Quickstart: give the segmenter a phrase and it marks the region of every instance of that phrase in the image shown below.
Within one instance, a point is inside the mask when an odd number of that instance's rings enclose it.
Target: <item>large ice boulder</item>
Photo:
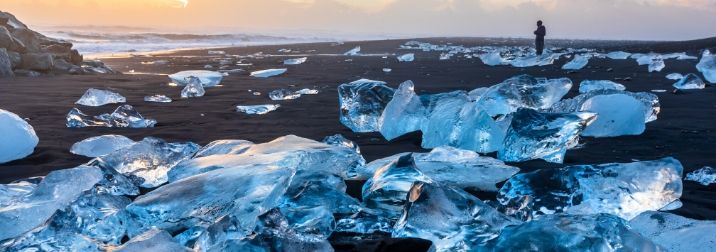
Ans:
[[[188,82],[181,92],[181,98],[201,97],[205,95],[205,90],[199,78],[192,76],[190,76],[186,78]]]
[[[679,81],[672,85],[676,88],[684,90],[685,89],[704,89],[706,86],[705,82],[697,75],[692,73],[689,73],[681,78]]]
[[[355,132],[374,132],[379,130],[379,119],[388,103],[392,100],[395,90],[387,86],[385,82],[363,79],[346,84],[343,84],[338,87],[340,110],[340,122]]]
[[[70,152],[74,154],[79,155],[90,157],[97,157],[109,154],[117,150],[125,148],[130,146],[134,144],[134,141],[124,136],[118,135],[103,135],[101,136],[93,137],[85,139],[72,145]]]
[[[582,94],[597,90],[605,90],[610,89],[623,91],[627,89],[624,85],[608,80],[585,80],[580,83],[579,92]]]
[[[516,175],[507,181],[500,190],[497,199],[508,214],[527,220],[537,216],[556,213],[579,214],[589,214],[608,213],[629,220],[646,211],[653,211],[658,210],[679,199],[682,193],[682,179],[683,167],[679,161],[670,157],[658,160],[627,163],[615,163],[596,165],[581,165],[565,167],[560,169],[543,169],[528,173]]]
[[[386,106],[378,121],[380,132],[388,141],[411,132],[420,130],[424,125],[427,115],[427,110],[421,101],[420,97],[414,92],[414,84],[410,81],[406,81],[400,85],[394,94],[392,99]],[[442,110],[440,113],[444,113]]]
[[[211,87],[216,86],[220,84],[224,76],[222,73],[213,71],[201,70],[190,70],[176,73],[168,76],[173,83],[183,86],[190,84],[191,77],[198,78],[200,83],[205,87]]]
[[[662,246],[669,251],[712,251],[716,250],[716,221],[708,220],[695,220],[669,213],[650,211],[643,213],[630,221],[629,224],[634,231],[649,239],[658,245]]]
[[[11,112],[1,109],[0,110],[0,138],[0,164],[15,160],[20,159],[32,154],[39,141],[33,127],[17,115]]]
[[[97,107],[98,106],[102,106],[107,104],[122,103],[126,102],[126,98],[118,93],[107,90],[98,89],[90,88],[85,93],[79,100],[74,103],[80,105]]]
[[[521,75],[508,79],[501,83],[482,90],[480,95],[476,98],[476,102],[481,110],[485,111],[488,115],[492,116],[505,115],[517,111],[518,108],[529,108],[537,110],[542,109],[547,109],[562,99],[572,87],[572,82],[567,78],[553,79],[537,78],[527,75]]]
[[[705,50],[702,55],[700,62],[696,65],[697,69],[703,74],[705,79],[712,84],[716,84],[716,55],[712,54],[709,50]]]
[[[415,182],[425,182],[430,183],[434,181],[424,174],[418,169],[414,160],[411,154],[406,154],[401,156],[396,160],[390,162],[379,168],[371,178],[367,180],[362,189],[362,197],[364,205],[371,209],[377,209],[381,211],[383,216],[393,219],[397,219],[401,213],[404,206],[407,200],[408,193]]]
[[[158,229],[151,229],[135,237],[134,237],[121,246],[110,250],[114,252],[141,252],[145,251],[160,252],[189,252],[191,250],[179,244],[168,232]]]

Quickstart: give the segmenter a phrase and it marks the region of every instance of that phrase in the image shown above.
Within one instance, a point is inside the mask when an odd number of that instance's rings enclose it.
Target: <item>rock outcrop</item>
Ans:
[[[65,41],[48,37],[41,34],[30,29],[13,15],[9,13],[0,11],[0,78],[6,77],[23,76],[38,76],[42,74],[117,74],[112,69],[97,61],[84,61],[82,56],[76,49],[72,49],[72,43]]]

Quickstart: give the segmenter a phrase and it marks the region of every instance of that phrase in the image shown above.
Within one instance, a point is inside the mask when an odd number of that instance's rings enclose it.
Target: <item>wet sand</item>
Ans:
[[[104,59],[106,64],[121,72],[150,73],[101,76],[48,76],[36,78],[0,79],[0,107],[28,119],[41,140],[33,155],[24,159],[0,165],[0,182],[4,183],[25,177],[46,175],[49,171],[77,166],[90,159],[69,154],[71,144],[89,137],[105,134],[121,134],[136,140],[150,135],[170,141],[193,141],[202,145],[218,139],[245,139],[259,143],[290,134],[318,140],[333,134],[341,134],[357,142],[368,161],[406,151],[420,151],[420,134],[412,134],[387,143],[379,134],[355,134],[338,122],[337,85],[361,78],[384,80],[394,87],[406,80],[413,80],[418,95],[490,86],[517,75],[528,74],[539,77],[570,77],[575,84],[568,97],[577,95],[578,83],[586,79],[598,80],[631,77],[632,81],[622,82],[629,91],[672,90],[673,81],[664,78],[669,73],[694,73],[697,60],[666,60],[666,67],[661,73],[647,73],[647,66],[638,66],[635,60],[592,59],[587,67],[576,73],[569,73],[559,68],[568,60],[562,59],[550,66],[527,68],[504,66],[492,67],[484,65],[479,59],[455,58],[443,61],[438,60],[439,52],[408,51],[398,49],[406,40],[337,43],[324,43],[228,48],[223,50],[232,55],[247,55],[259,52],[281,56],[246,59],[253,66],[236,66],[247,71],[232,74],[224,79],[222,86],[208,89],[202,98],[180,99],[181,88],[168,85],[169,79],[163,75],[183,70],[203,69],[206,64],[217,66],[219,56],[207,54],[207,50],[188,50],[159,55]],[[707,166],[716,166],[716,154],[713,147],[716,141],[716,87],[710,86],[705,89],[680,94],[658,93],[662,109],[658,120],[648,124],[644,135],[610,138],[582,138],[585,147],[568,151],[564,165],[648,160],[671,156],[681,161],[688,172]],[[112,89],[127,97],[128,102],[146,117],[157,119],[157,127],[148,129],[122,129],[100,128],[69,129],[65,125],[65,116],[85,90],[92,87]],[[691,55],[699,55],[699,49],[716,47],[714,39],[695,42],[668,42],[548,41],[548,45],[597,48],[635,52],[687,52]],[[685,206],[673,212],[683,216],[700,219],[716,219],[716,185],[706,187],[686,180],[682,200]],[[438,44],[450,42],[456,45],[516,45],[530,43],[526,40],[447,38],[418,40]],[[268,92],[279,88],[315,88],[321,92],[317,95],[306,95],[296,100],[284,101],[270,101]],[[358,45],[362,46],[362,53],[391,55],[412,52],[416,54],[415,62],[399,63],[394,57],[317,55],[322,54],[340,54]],[[281,104],[282,108],[265,115],[246,115],[235,111],[235,105]],[[263,79],[248,76],[249,71],[288,67],[288,72],[280,76]],[[563,166],[537,161],[514,164],[525,171]],[[176,100],[168,104],[149,103],[142,101],[145,95],[164,94]],[[307,63],[284,67],[282,60],[311,53]],[[118,105],[107,105],[99,108],[79,107],[83,112],[93,115],[110,112]],[[350,182],[349,189],[353,195],[360,195],[360,183]],[[168,60],[167,65],[145,65],[140,62]],[[284,53],[277,51],[283,47],[300,53]],[[484,201],[495,197],[491,194],[479,194]],[[346,250],[358,250],[351,244],[341,247]],[[386,248],[386,244],[373,244],[371,248]],[[249,90],[261,92],[262,96],[255,96]],[[382,68],[391,68],[393,72],[383,73]]]

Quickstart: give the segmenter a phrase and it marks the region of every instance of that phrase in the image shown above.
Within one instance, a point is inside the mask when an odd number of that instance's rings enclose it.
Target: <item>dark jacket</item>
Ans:
[[[536,35],[536,39],[539,40],[544,40],[544,38],[546,35],[546,27],[544,26],[539,26],[538,29],[533,33]]]

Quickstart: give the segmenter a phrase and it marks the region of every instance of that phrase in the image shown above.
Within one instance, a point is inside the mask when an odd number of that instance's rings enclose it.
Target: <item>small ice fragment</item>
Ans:
[[[0,164],[15,160],[20,159],[32,154],[39,141],[39,139],[35,132],[33,127],[17,115],[11,112],[1,109],[0,110]]]
[[[259,96],[263,93],[259,92],[252,92],[252,95],[257,96]]]
[[[301,58],[297,58],[284,60],[284,65],[298,65],[306,62],[307,61],[307,57],[303,57]]]
[[[121,105],[112,114],[104,114],[92,117],[82,113],[78,108],[73,108],[66,117],[66,124],[68,128],[99,127],[109,127],[132,128],[148,128],[153,127],[157,123],[156,120],[150,119],[146,119],[130,105]]]
[[[572,60],[564,65],[563,65],[562,69],[565,70],[579,70],[585,67],[588,63],[591,56],[587,55],[576,55],[573,60]]]
[[[716,169],[715,169],[711,167],[707,166],[700,169],[687,174],[685,180],[694,181],[699,183],[705,186],[707,186],[711,184],[716,183]]]
[[[149,96],[145,96],[144,99],[145,102],[168,103],[172,103],[172,99],[164,95],[158,94],[155,95]]]
[[[266,78],[274,76],[280,75],[286,72],[288,70],[285,68],[281,68],[283,69],[270,69],[257,71],[251,72],[250,76],[260,78]]]
[[[213,71],[199,70],[191,70],[189,71],[184,71],[169,75],[169,77],[173,83],[183,86],[189,84],[189,77],[193,76],[199,79],[201,83],[204,87],[212,87],[218,85],[222,80],[224,76],[222,73]]]
[[[664,93],[669,91],[662,89],[653,89],[655,90],[651,90],[651,92],[658,93]]]
[[[269,104],[265,105],[260,105],[242,106],[240,105],[235,108],[237,108],[237,112],[240,112],[248,114],[253,114],[262,115],[276,110],[282,105],[278,104]]]
[[[621,51],[617,51],[615,52],[611,52],[607,54],[607,57],[611,59],[618,60],[622,60],[626,59],[633,54],[627,52]]]
[[[222,55],[226,54],[225,51],[215,50],[209,50],[208,53],[210,55]]]
[[[684,76],[682,74],[678,73],[671,73],[667,75],[666,78],[670,80],[681,80]]]
[[[655,57],[649,65],[648,70],[650,72],[659,72],[666,67],[663,59],[659,57],[656,58]]]
[[[389,73],[393,70],[390,68],[383,68],[383,72],[388,73]]]
[[[361,47],[359,46],[356,47],[344,53],[344,55],[349,56],[354,56],[359,54],[361,50]]]
[[[181,92],[181,98],[201,97],[205,95],[205,92],[204,87],[201,83],[200,79],[196,77],[192,76],[190,76],[186,79],[188,79],[188,83]]]
[[[414,61],[415,57],[416,56],[412,53],[407,53],[409,54],[404,54],[397,57],[398,61],[401,62],[410,62]]]
[[[301,94],[287,89],[277,89],[279,90],[274,90],[269,93],[269,97],[270,99],[275,101],[280,100],[293,100],[301,97]]]
[[[686,75],[680,80],[674,84],[673,85],[675,88],[683,90],[688,89],[703,89],[707,86],[706,85],[702,79],[697,75],[692,73],[690,73]]]
[[[319,93],[319,91],[315,89],[303,88],[305,89],[303,89],[296,91],[297,94],[306,95],[314,95]]]
[[[136,142],[124,136],[118,135],[104,135],[102,136],[92,137],[73,144],[70,150],[71,153],[88,157],[99,157],[130,146]]]
[[[93,106],[95,107],[105,105],[107,104],[122,103],[126,102],[126,98],[119,94],[118,93],[106,90],[102,90],[93,88],[89,88],[85,93],[75,104],[87,106]]]
[[[612,81],[606,80],[585,80],[580,83],[579,92],[583,94],[586,93],[597,90],[605,90],[610,89],[623,91],[627,88],[623,85]]]
[[[206,69],[211,69],[214,67],[212,65],[208,64],[203,67]]]

